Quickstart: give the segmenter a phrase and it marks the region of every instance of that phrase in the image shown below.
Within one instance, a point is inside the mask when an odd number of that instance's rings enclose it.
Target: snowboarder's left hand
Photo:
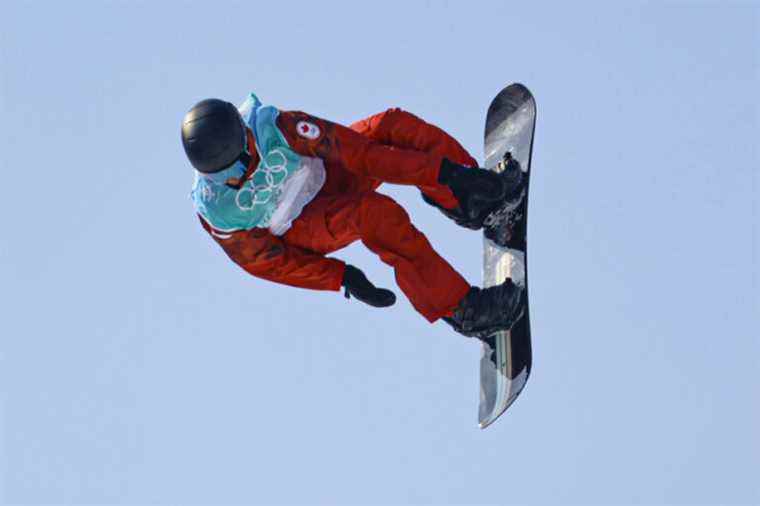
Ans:
[[[357,299],[369,305],[376,307],[389,307],[395,303],[396,297],[393,291],[386,289],[376,287],[370,282],[362,271],[356,267],[346,264],[342,285],[345,289],[345,295],[347,299],[352,295]]]

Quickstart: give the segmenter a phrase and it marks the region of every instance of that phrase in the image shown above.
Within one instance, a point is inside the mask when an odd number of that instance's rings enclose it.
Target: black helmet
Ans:
[[[185,116],[182,125],[182,140],[185,151],[193,167],[201,173],[213,173],[218,172],[230,166],[244,155],[246,133],[242,119],[237,109],[233,104],[217,99],[206,99],[193,106]]]

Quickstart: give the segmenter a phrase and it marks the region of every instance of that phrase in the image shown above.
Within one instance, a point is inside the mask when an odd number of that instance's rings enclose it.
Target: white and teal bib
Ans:
[[[325,180],[325,168],[320,159],[301,156],[292,150],[275,122],[279,112],[274,106],[263,106],[252,92],[238,109],[245,123],[253,132],[260,161],[256,170],[240,189],[231,188],[224,183],[229,179],[242,177],[247,168],[239,161],[223,171],[212,174],[204,174],[196,171],[191,197],[196,210],[218,235],[255,228],[268,228],[274,235],[282,235],[289,229],[292,222],[321,189]]]

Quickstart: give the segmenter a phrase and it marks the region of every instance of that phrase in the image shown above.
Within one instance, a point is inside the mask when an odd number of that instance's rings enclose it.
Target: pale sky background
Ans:
[[[1,501],[10,504],[760,504],[760,297],[758,287],[758,186],[760,2],[586,3],[425,1],[341,2],[33,2],[0,2],[0,151],[3,173],[0,254]],[[529,231],[534,370],[525,391],[508,413],[484,432],[477,428],[479,346],[440,323],[430,326],[401,295],[395,307],[379,311],[334,293],[300,290],[256,280],[231,263],[199,226],[188,197],[192,175],[180,143],[181,116],[197,101],[214,95],[237,103],[253,90],[267,103],[347,123],[397,105],[447,129],[482,162],[482,130],[488,101],[513,80],[530,86],[538,102]],[[455,226],[421,201],[415,189],[386,186],[381,190],[400,200],[437,249],[473,283],[480,281],[481,235]],[[392,271],[359,244],[335,255],[359,266],[380,285],[394,286]]]

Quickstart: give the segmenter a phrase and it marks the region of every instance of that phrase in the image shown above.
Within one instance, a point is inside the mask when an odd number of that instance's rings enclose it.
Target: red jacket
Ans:
[[[437,179],[443,155],[461,164],[475,166],[476,162],[456,141],[440,129],[407,112],[397,109],[390,109],[347,127],[296,111],[282,111],[277,119],[277,124],[292,149],[301,155],[322,158],[327,172],[327,180],[320,193],[329,192],[338,193],[372,191],[383,182],[412,185],[437,187],[436,201],[449,209],[458,204],[449,191],[441,192]],[[257,228],[225,234],[217,233],[201,218],[201,223],[232,260],[252,275],[267,280],[298,287],[322,290],[340,290],[345,264],[340,260],[288,244],[282,237],[274,236],[266,229]],[[298,127],[304,128],[304,122],[318,127],[307,136]]]

